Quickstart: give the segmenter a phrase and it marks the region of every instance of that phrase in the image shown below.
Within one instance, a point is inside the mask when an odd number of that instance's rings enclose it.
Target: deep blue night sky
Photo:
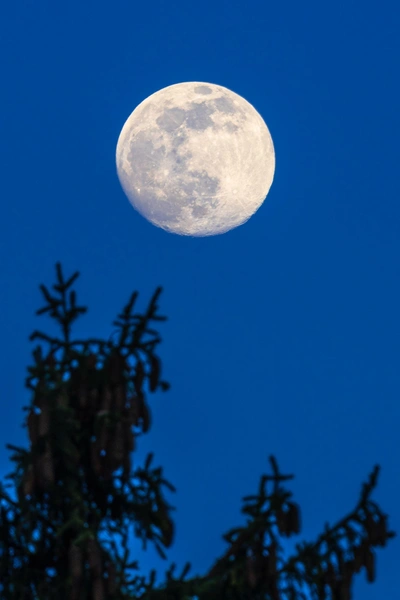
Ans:
[[[149,397],[154,425],[133,457],[139,464],[150,449],[178,493],[166,496],[176,509],[177,536],[165,562],[152,549],[143,554],[137,541],[131,543],[145,573],[156,566],[161,581],[172,560],[180,570],[188,559],[194,567],[188,575],[203,574],[228,547],[221,537],[232,526],[243,524],[241,497],[256,492],[260,474],[269,472],[268,455],[274,453],[283,472],[296,475],[289,487],[302,509],[303,532],[294,542],[316,538],[327,521],[332,524],[355,507],[363,483],[377,461],[383,467],[374,498],[389,515],[391,528],[400,532],[399,407],[400,312],[399,259],[399,109],[400,7],[394,0],[383,3],[349,0],[332,3],[283,1],[132,2],[127,0],[6,2],[0,8],[1,118],[0,320],[2,378],[0,436],[0,477],[13,470],[5,444],[28,445],[22,408],[31,398],[23,383],[34,345],[27,338],[35,328],[55,333],[50,319],[33,315],[43,303],[38,285],[55,283],[55,262],[60,260],[67,275],[79,269],[78,302],[90,308],[74,327],[75,337],[110,337],[113,320],[135,289],[140,292],[138,307],[144,310],[157,285],[163,286],[159,309],[169,320],[161,324],[163,373],[172,390]],[[142,100],[165,86],[186,81],[203,81],[222,85],[241,95],[259,111],[270,129],[276,152],[275,180],[265,203],[248,222],[225,235],[202,238],[179,237],[152,226],[131,207],[120,186],[115,169],[115,146],[125,119]],[[354,587],[354,600],[397,599],[399,538],[378,551],[377,582],[369,586],[361,572]]]

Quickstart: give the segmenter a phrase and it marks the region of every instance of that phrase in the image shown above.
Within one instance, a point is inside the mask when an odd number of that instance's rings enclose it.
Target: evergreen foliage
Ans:
[[[7,444],[16,469],[5,477],[14,483],[0,486],[0,599],[5,600],[305,600],[350,600],[353,577],[364,570],[369,583],[376,580],[376,548],[385,546],[395,533],[389,530],[388,518],[370,496],[377,484],[379,466],[375,466],[353,511],[334,526],[326,525],[324,531],[314,543],[297,543],[295,555],[285,560],[279,539],[299,534],[301,529],[300,509],[283,485],[293,475],[281,475],[275,457],[269,457],[272,473],[261,477],[257,495],[245,496],[242,512],[248,518],[245,526],[233,528],[223,537],[230,547],[203,577],[187,578],[190,562],[176,578],[174,564],[167,570],[164,584],[156,589],[154,569],[148,579],[133,572],[140,570],[137,561],[130,561],[128,547],[130,525],[145,547],[150,540],[164,560],[174,538],[173,508],[165,499],[162,489],[176,490],[165,478],[161,467],[153,467],[153,453],[148,454],[143,467],[132,467],[132,456],[139,436],[150,431],[151,415],[146,394],[169,390],[169,384],[161,378],[161,361],[155,351],[161,339],[151,323],[166,320],[158,312],[157,302],[162,288],[156,290],[144,315],[133,312],[138,295],[134,293],[114,323],[117,340],[71,340],[71,324],[88,309],[76,305],[76,292],[71,288],[79,273],[64,281],[61,265],[56,263],[57,281],[52,295],[44,285],[39,286],[47,304],[35,314],[48,313],[60,326],[61,338],[35,331],[29,338],[47,343],[46,352],[40,344],[33,351],[34,365],[29,367],[25,385],[32,391],[31,405],[25,408],[30,450]],[[18,502],[12,500],[6,490],[13,485],[17,492]],[[120,538],[124,551],[122,557],[115,543],[116,535]],[[100,542],[100,534],[105,532],[112,542]]]

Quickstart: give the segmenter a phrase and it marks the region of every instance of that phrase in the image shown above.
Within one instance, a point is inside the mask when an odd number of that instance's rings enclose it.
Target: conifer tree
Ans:
[[[371,498],[379,472],[379,466],[375,466],[353,511],[333,526],[328,526],[315,542],[297,544],[295,554],[285,560],[279,539],[299,534],[301,529],[300,508],[282,484],[294,476],[281,474],[275,456],[269,456],[272,474],[261,477],[257,494],[245,497],[242,511],[247,517],[246,525],[233,528],[223,536],[229,547],[205,575],[189,578],[190,562],[185,565],[181,574],[175,578],[175,564],[167,570],[164,583],[156,588],[154,569],[148,579],[134,572],[139,570],[138,562],[129,558],[128,544],[131,527],[145,547],[150,540],[164,560],[174,538],[173,508],[163,496],[163,489],[176,490],[164,477],[162,467],[153,467],[153,454],[149,452],[143,467],[132,465],[132,458],[139,436],[149,431],[152,417],[147,400],[147,394],[169,389],[169,384],[161,378],[161,361],[155,350],[161,340],[151,323],[166,320],[158,312],[157,302],[162,288],[157,288],[144,315],[133,312],[138,294],[133,294],[113,325],[116,329],[110,339],[72,340],[71,325],[87,309],[76,304],[76,292],[71,288],[79,272],[64,280],[61,265],[56,263],[57,280],[52,293],[43,285],[39,286],[47,304],[37,311],[38,316],[47,312],[60,325],[61,337],[54,337],[35,331],[29,338],[47,344],[46,350],[39,344],[33,351],[34,364],[28,370],[26,385],[32,392],[31,405],[26,407],[29,450],[8,444],[16,469],[5,477],[14,483],[0,486],[0,599],[5,600],[302,600],[351,600],[353,576],[363,570],[369,582],[374,582],[376,575],[376,548],[385,546],[395,533],[389,530],[388,518]],[[19,501],[13,501],[5,489],[13,485]],[[122,556],[115,543],[118,537],[124,551]],[[103,542],[100,538],[104,532],[111,541]]]

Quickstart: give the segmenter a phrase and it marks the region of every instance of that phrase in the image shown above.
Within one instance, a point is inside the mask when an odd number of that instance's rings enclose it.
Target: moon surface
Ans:
[[[133,207],[151,223],[169,232],[189,236],[208,236],[224,233],[246,222],[262,204],[272,184],[275,167],[275,154],[271,135],[265,122],[253,106],[239,95],[222,86],[199,82],[186,82],[168,86],[153,94],[138,105],[125,122],[118,140],[116,152],[117,173],[122,187]]]

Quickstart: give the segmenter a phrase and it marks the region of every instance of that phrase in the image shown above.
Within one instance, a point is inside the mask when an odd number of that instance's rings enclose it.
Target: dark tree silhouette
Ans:
[[[132,313],[138,294],[134,293],[114,324],[116,330],[108,340],[71,340],[71,324],[87,309],[76,305],[76,292],[70,289],[79,272],[64,281],[61,266],[56,263],[57,280],[53,296],[44,285],[39,286],[47,303],[37,314],[49,313],[60,325],[62,338],[53,338],[36,330],[29,338],[47,343],[46,353],[40,344],[33,352],[34,365],[28,369],[27,386],[32,392],[31,406],[24,407],[30,443],[29,450],[7,444],[17,468],[5,477],[14,483],[0,486],[0,596],[2,600],[176,600],[251,600],[302,600],[311,597],[317,600],[350,600],[353,575],[364,569],[369,583],[375,580],[375,548],[385,544],[396,534],[388,529],[388,518],[370,497],[377,483],[379,465],[374,468],[354,510],[334,526],[326,525],[325,530],[315,542],[297,544],[295,555],[284,560],[278,538],[300,533],[300,509],[282,484],[294,476],[280,474],[275,457],[270,457],[272,475],[262,475],[257,495],[243,497],[247,525],[233,529],[223,536],[230,548],[204,576],[186,579],[191,563],[186,564],[180,576],[174,577],[175,564],[168,568],[164,585],[155,588],[155,570],[151,571],[149,579],[132,572],[140,570],[137,561],[129,561],[128,543],[130,525],[145,547],[149,539],[163,558],[174,537],[173,509],[163,497],[163,487],[176,491],[164,477],[161,467],[152,467],[153,453],[148,454],[143,467],[132,468],[131,456],[139,436],[149,431],[152,418],[145,394],[169,390],[169,384],[161,379],[161,362],[155,351],[161,339],[150,323],[166,319],[158,314],[157,301],[162,289],[157,288],[144,315]],[[14,485],[19,500],[14,502],[5,490]],[[117,550],[116,537],[122,541],[123,555]],[[99,538],[105,532],[111,541],[104,542]]]

